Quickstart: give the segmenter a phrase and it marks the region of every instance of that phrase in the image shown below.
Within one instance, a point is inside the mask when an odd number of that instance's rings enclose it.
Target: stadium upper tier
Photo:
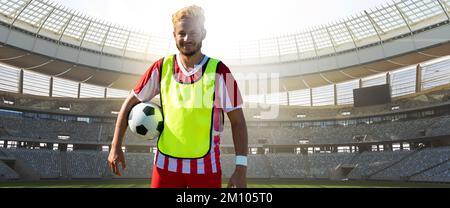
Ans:
[[[220,58],[236,72],[248,73],[257,72],[276,72],[280,74],[287,89],[300,89],[320,86],[356,78],[413,64],[450,54],[450,26],[449,22],[450,0],[405,0],[392,3],[370,11],[366,11],[356,16],[340,20],[335,23],[296,33],[266,39],[228,43],[205,43],[205,52],[211,56]],[[176,51],[175,45],[170,37],[160,37],[156,35],[133,31],[89,17],[46,1],[36,0],[9,0],[0,2],[0,43],[0,61],[24,69],[81,82],[124,89],[130,89],[151,63],[165,55]]]
[[[372,144],[379,143],[419,140],[427,140],[442,139],[448,143],[450,117],[447,104],[444,108],[423,111],[403,113],[398,115],[389,115],[364,119],[357,119],[337,121],[323,121],[307,122],[303,121],[277,122],[248,122],[248,142],[251,147],[262,147],[263,145],[278,146],[307,145],[348,145],[356,143]],[[29,113],[10,115],[0,112],[0,147],[8,141],[13,141],[37,143],[59,143],[89,145],[110,145],[113,138],[115,126],[113,122],[105,122],[90,120],[81,120],[79,116],[76,120],[66,120],[67,116],[59,116]],[[128,129],[124,137],[123,144],[133,146],[156,146],[157,140],[144,140],[138,137]],[[228,125],[221,135],[221,144],[225,147],[233,147],[233,142],[231,129]]]
[[[387,104],[363,107],[353,107],[353,105],[327,106],[312,107],[310,106],[279,106],[275,105],[259,106],[255,107],[248,103],[243,106],[244,113],[247,121],[267,122],[294,121],[313,121],[371,117],[378,115],[406,112],[442,106],[448,106],[450,103],[450,85],[448,84],[418,93],[395,98],[393,98],[392,102]],[[123,103],[124,99],[114,98],[103,99],[99,98],[85,98],[81,99],[56,97],[48,97],[7,92],[0,91],[0,109],[56,115],[64,115],[78,117],[84,117],[105,119],[109,122],[114,122]],[[270,119],[264,118],[261,113],[270,111],[272,109],[278,109],[277,116]],[[159,104],[159,100],[155,98],[154,102]]]

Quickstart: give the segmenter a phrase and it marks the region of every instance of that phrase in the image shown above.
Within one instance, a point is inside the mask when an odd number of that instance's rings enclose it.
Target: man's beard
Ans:
[[[201,50],[202,44],[202,42],[200,42],[194,50],[190,52],[184,52],[182,47],[178,44],[176,44],[176,45],[178,49],[182,55],[190,57],[194,55]]]

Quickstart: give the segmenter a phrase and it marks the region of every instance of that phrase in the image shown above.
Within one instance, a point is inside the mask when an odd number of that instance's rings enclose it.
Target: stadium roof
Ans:
[[[238,42],[221,46],[219,51],[209,53],[223,60],[234,69],[242,69],[246,71],[260,71],[262,65],[269,65],[265,71],[271,71],[276,66],[282,75],[283,87],[288,90],[311,88],[345,81],[395,69],[450,54],[450,43],[438,44],[420,51],[415,50],[416,45],[430,40],[415,40],[407,47],[410,53],[387,57],[383,44],[390,41],[407,37],[414,39],[416,34],[443,25],[449,25],[450,0],[405,0],[391,3],[333,23],[302,32],[263,39]],[[48,1],[36,0],[10,0],[0,2],[0,22],[10,30],[14,28],[22,33],[14,33],[17,37],[12,37],[11,32],[1,40],[7,46],[8,42],[23,34],[32,34],[37,39],[51,40],[61,46],[69,46],[78,50],[78,56],[70,61],[52,58],[34,53],[40,46],[38,41],[21,43],[26,51],[16,47],[0,47],[0,61],[27,70],[34,70],[52,76],[66,78],[70,80],[102,86],[111,86],[123,89],[130,89],[149,64],[164,55],[173,51],[173,44],[170,37],[161,37],[150,34],[132,30],[86,16],[77,11],[69,10]],[[100,55],[99,62],[119,57],[120,62],[100,66],[97,62],[90,65],[84,63],[80,52],[85,51]],[[358,52],[374,46],[380,46],[382,51],[379,60],[360,61],[367,56]],[[345,67],[330,62],[339,62],[338,58],[333,58],[341,55],[351,57],[352,63]],[[449,37],[426,37],[436,42]],[[126,67],[137,69],[129,71]]]
[[[402,33],[408,33],[422,27],[421,22],[441,14],[448,18],[450,7],[450,0],[407,0],[388,4],[362,13],[358,15],[349,17],[327,25],[319,26],[303,32],[278,36],[270,38],[233,43],[220,46],[220,51],[209,51],[213,55],[236,63],[237,60],[271,58],[278,57],[274,62],[294,61],[300,59],[312,58],[322,55],[330,55],[354,48],[364,46],[395,37]],[[110,47],[120,51],[119,55],[129,52],[135,52],[135,56],[130,53],[127,57],[140,59],[142,57],[153,62],[155,57],[160,57],[176,51],[171,37],[160,37],[152,34],[135,31],[84,15],[77,11],[73,11],[48,1],[36,0],[10,0],[1,2],[0,9],[2,15],[1,21],[13,25],[17,22],[22,21],[37,29],[38,34],[43,30],[51,31],[58,37],[67,36],[83,42],[88,42],[100,46],[101,51],[106,47]]]

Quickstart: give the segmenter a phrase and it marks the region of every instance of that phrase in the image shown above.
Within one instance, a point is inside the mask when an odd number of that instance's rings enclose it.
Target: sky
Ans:
[[[263,0],[141,0],[50,0],[67,8],[74,9],[92,17],[135,30],[165,36],[171,36],[172,30],[171,15],[182,7],[195,4],[204,8],[206,19],[205,26],[209,37],[214,37],[220,40],[224,38],[234,40],[252,40],[276,36],[283,34],[297,32],[332,23],[339,20],[359,14],[366,10],[372,9],[393,1],[381,0],[277,0],[273,1]]]

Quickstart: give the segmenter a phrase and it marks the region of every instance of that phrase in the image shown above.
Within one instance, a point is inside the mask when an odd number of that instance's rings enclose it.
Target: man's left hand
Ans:
[[[246,179],[247,167],[245,166],[237,165],[235,170],[228,183],[227,189],[228,188],[247,188],[247,183]]]

